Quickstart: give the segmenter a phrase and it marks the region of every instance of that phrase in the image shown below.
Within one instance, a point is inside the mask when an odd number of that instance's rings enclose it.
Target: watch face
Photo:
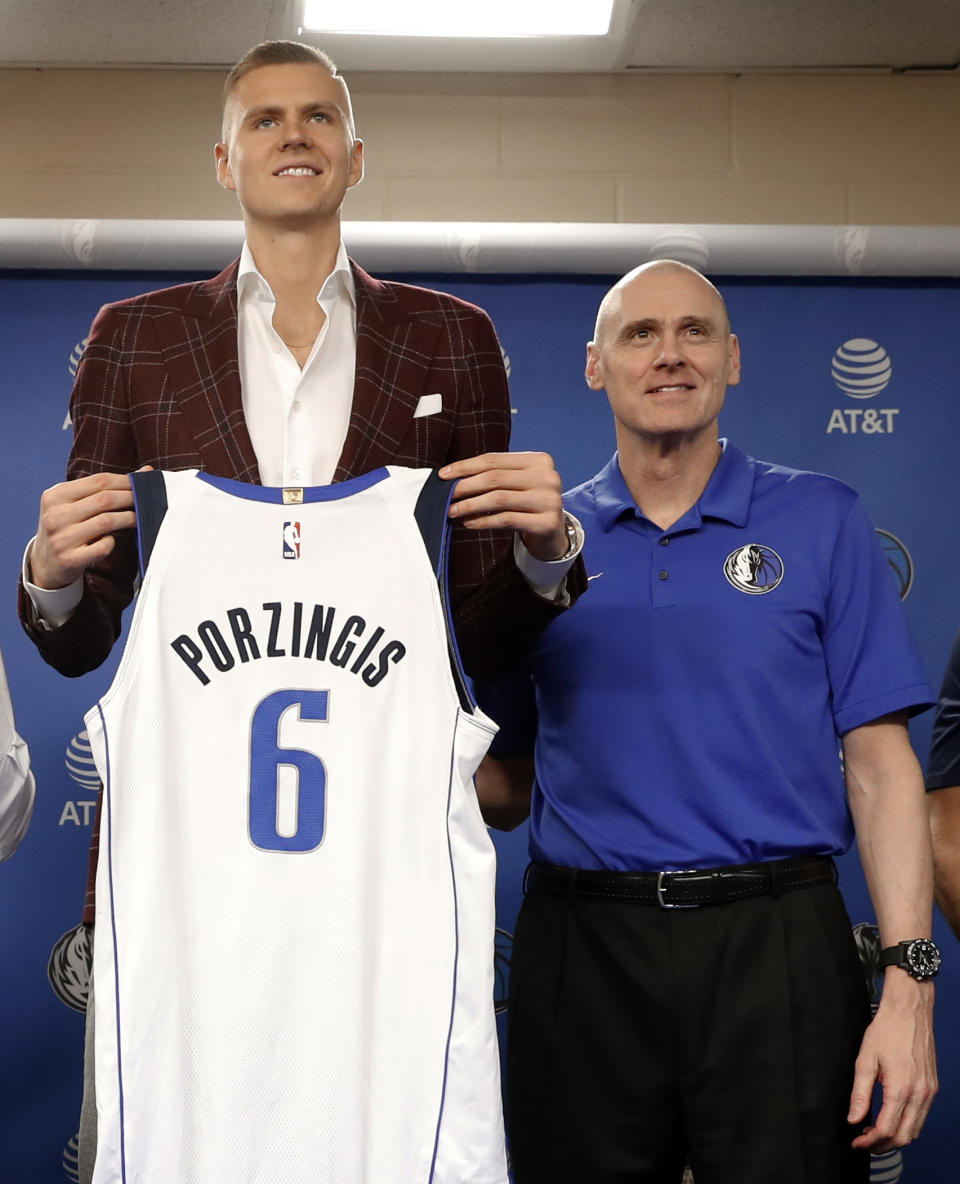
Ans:
[[[917,978],[929,978],[935,976],[940,969],[941,961],[941,952],[935,943],[928,939],[918,939],[910,942],[906,949],[906,960],[910,972]]]

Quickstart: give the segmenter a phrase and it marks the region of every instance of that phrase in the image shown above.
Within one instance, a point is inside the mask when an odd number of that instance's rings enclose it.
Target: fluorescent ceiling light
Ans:
[[[484,0],[480,3],[457,3],[453,0],[353,0],[345,4],[334,4],[329,0],[304,0],[303,28],[313,32],[354,35],[453,37],[603,36],[608,33],[614,0]],[[341,9],[350,12],[342,16]]]

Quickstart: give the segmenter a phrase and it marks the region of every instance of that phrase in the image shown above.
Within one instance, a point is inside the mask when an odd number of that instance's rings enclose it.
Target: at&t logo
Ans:
[[[78,367],[89,339],[86,337],[81,341],[76,343],[68,359],[68,368],[71,378],[75,380]],[[62,430],[66,431],[72,425],[72,421],[69,408],[62,425]]]
[[[836,351],[831,361],[831,375],[838,388],[851,399],[858,400],[872,399],[887,387],[892,377],[892,363],[887,351],[874,340],[866,338],[853,338],[844,342]],[[893,433],[895,417],[900,414],[897,408],[848,407],[833,409],[826,430],[827,434],[838,431],[844,434],[885,435]]]
[[[62,826],[69,823],[78,826],[91,826],[96,808],[96,793],[99,787],[100,779],[96,769],[87,732],[82,729],[68,744],[65,755],[65,766],[71,779],[92,798],[68,800],[64,803],[59,820],[58,825]]]

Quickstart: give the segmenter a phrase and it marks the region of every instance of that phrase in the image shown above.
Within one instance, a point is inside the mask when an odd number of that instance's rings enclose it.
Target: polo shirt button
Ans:
[[[659,544],[664,547],[668,546],[671,540],[667,537],[661,537],[659,540]]]
[[[659,578],[661,581],[665,581],[669,579],[669,572],[666,570],[661,570],[659,573]]]

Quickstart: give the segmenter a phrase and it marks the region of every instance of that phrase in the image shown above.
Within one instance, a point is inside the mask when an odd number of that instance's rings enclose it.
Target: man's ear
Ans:
[[[215,166],[218,183],[224,188],[230,190],[236,190],[229,164],[227,144],[218,142],[215,146]]]
[[[585,378],[589,388],[596,391],[605,389],[605,382],[603,376],[601,359],[595,341],[587,342],[587,348],[585,371]]]
[[[728,372],[727,385],[736,385],[740,382],[741,372],[741,364],[739,344],[738,340],[735,334],[731,333],[729,341],[728,366]]]
[[[348,182],[348,188],[352,188],[362,181],[364,174],[363,141],[359,139],[355,139],[352,147],[350,171]]]

